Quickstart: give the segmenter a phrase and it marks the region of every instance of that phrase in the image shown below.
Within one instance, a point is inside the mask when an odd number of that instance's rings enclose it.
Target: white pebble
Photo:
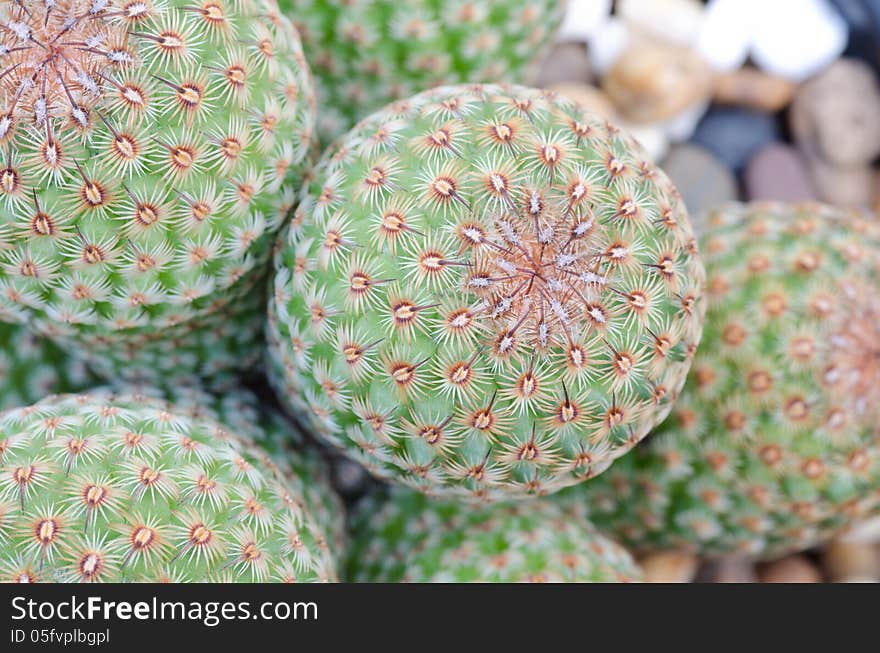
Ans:
[[[697,50],[717,71],[728,72],[738,69],[747,61],[753,30],[753,22],[760,0],[711,0],[707,7],[702,31],[697,43]],[[768,0],[772,3],[776,0]]]
[[[674,143],[680,143],[689,140],[696,130],[696,128],[709,106],[709,102],[702,102],[694,105],[673,118],[664,123],[664,130],[669,139]]]
[[[802,81],[819,72],[841,56],[848,43],[848,29],[844,20],[826,0],[775,0],[762,3],[760,18],[755,25],[752,44],[752,56],[756,64],[765,71],[797,82]]]
[[[602,75],[610,69],[626,48],[630,41],[630,30],[624,22],[617,18],[612,18],[604,24],[603,28],[589,40],[589,53],[593,69],[598,75]]]
[[[560,29],[558,38],[560,42],[571,41],[586,42],[597,33],[608,19],[611,12],[612,0],[569,0],[566,16]]]
[[[697,42],[705,20],[705,8],[698,0],[618,0],[616,13],[625,21],[643,31],[666,40],[686,46],[692,46]]]

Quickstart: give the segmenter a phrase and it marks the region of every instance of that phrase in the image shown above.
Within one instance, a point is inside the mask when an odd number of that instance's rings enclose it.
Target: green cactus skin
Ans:
[[[357,506],[352,529],[352,543],[348,566],[348,578],[354,582],[403,582],[426,583],[454,582],[511,583],[528,582],[632,582],[641,580],[641,571],[625,549],[598,532],[587,522],[567,513],[551,500],[536,500],[472,508],[453,502],[438,501],[408,490],[396,490],[383,500],[371,495]]]
[[[50,394],[80,391],[94,384],[94,380],[83,363],[71,358],[49,340],[36,335],[19,325],[0,323],[0,410],[32,404]]]
[[[357,120],[390,103],[436,86],[472,82],[527,82],[536,73],[535,68],[547,51],[564,15],[565,0],[281,0],[280,5],[300,31],[308,58],[316,77],[321,108],[319,126],[322,139],[328,141],[348,130]]]
[[[671,417],[639,447],[592,485],[565,493],[565,500],[580,504],[599,527],[608,529],[636,550],[682,549],[712,556],[730,553],[770,558],[818,543],[873,509],[880,497],[880,433],[877,413],[880,408],[878,261],[880,226],[818,205],[731,205],[710,214],[710,230],[700,239],[707,267],[709,305],[705,332],[686,385]]]
[[[0,415],[0,501],[0,575],[11,581],[213,582],[328,581],[336,580],[334,553],[319,519],[323,506],[313,513],[306,496],[288,483],[293,471],[256,446],[253,437],[263,438],[260,427],[249,423],[247,433],[238,433],[207,416],[212,409],[201,409],[198,415],[143,395],[98,394],[54,396],[28,408],[12,409]]]
[[[345,549],[347,541],[345,533],[345,509],[340,498],[332,487],[329,467],[312,443],[308,442],[298,427],[250,391],[242,388],[239,379],[226,375],[213,378],[210,386],[179,384],[159,390],[144,385],[122,384],[115,388],[118,394],[132,394],[166,402],[176,410],[197,420],[206,417],[228,426],[232,432],[249,434],[262,451],[270,455],[273,462],[283,473],[287,484],[296,496],[302,496],[305,504],[324,533],[328,534],[334,562]]]
[[[703,271],[685,209],[671,183],[629,135],[580,113],[565,99],[524,87],[460,86],[431,90],[367,118],[325,154],[277,254],[268,332],[273,383],[283,401],[314,431],[351,454],[375,474],[429,492],[488,500],[546,494],[595,476],[631,448],[667,415],[684,381],[701,332]]]
[[[274,235],[287,216],[313,141],[315,113],[314,91],[296,31],[271,0],[161,0],[142,2],[123,0],[24,0],[0,6],[0,151],[0,320],[24,322],[113,370],[113,376],[127,374],[134,362],[141,371],[154,367],[156,377],[238,364],[227,352],[242,348],[240,342],[216,342],[202,332],[224,321],[262,321],[263,307],[246,300],[262,282]],[[190,351],[190,368],[182,370],[169,362],[167,339]],[[247,326],[251,354],[240,363],[248,366],[260,347],[259,328]]]
[[[87,360],[89,368],[97,375],[111,383],[122,380],[131,384],[145,384],[169,389],[179,385],[217,384],[231,372],[238,370],[254,379],[260,373],[265,345],[263,334],[266,302],[266,272],[247,274],[241,283],[249,289],[231,307],[220,303],[205,315],[176,326],[129,336],[123,344],[119,344],[114,336],[81,336],[74,342],[62,337],[55,339]]]

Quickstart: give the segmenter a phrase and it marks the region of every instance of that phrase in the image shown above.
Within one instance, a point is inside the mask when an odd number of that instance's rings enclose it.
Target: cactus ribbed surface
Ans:
[[[449,582],[513,583],[528,582],[633,582],[641,579],[641,573],[631,556],[624,548],[598,532],[587,522],[567,513],[551,500],[536,500],[471,509],[458,503],[438,501],[407,490],[399,490],[384,499],[369,497],[359,504],[353,525],[352,546],[349,557],[349,580],[356,582],[403,582],[426,583]]]
[[[632,447],[666,416],[683,383],[701,332],[703,271],[685,208],[671,183],[628,134],[583,114],[565,99],[525,87],[455,86],[429,91],[370,116],[324,154],[275,259],[276,274],[270,306],[269,336],[274,384],[282,399],[319,434],[354,456],[376,474],[429,492],[488,500],[549,493],[597,475]]]
[[[345,511],[340,498],[333,489],[330,479],[330,469],[317,450],[294,424],[258,398],[254,393],[241,387],[238,379],[228,376],[215,377],[210,389],[200,385],[178,385],[160,390],[141,385],[123,384],[115,388],[119,392],[164,401],[172,408],[195,419],[206,417],[221,423],[237,434],[248,434],[258,447],[268,454],[284,475],[287,484],[304,502],[320,527],[330,540],[332,554],[336,560],[345,547]]]
[[[81,391],[94,382],[84,364],[71,358],[52,342],[34,334],[22,326],[0,322],[0,410],[20,406],[30,405],[51,394]]]
[[[218,322],[260,320],[260,302],[240,303],[260,287],[272,240],[290,208],[312,140],[315,109],[311,80],[295,29],[272,0],[130,2],[123,0],[24,0],[0,6],[0,150],[0,319],[23,322],[112,368],[114,375],[153,368],[156,377],[173,372],[198,373],[236,363],[225,353],[242,343],[217,343],[204,333]],[[191,351],[187,370],[169,356],[168,339]],[[251,351],[259,348],[258,329],[248,325]],[[211,360],[216,347],[225,358],[219,363]]]
[[[600,527],[607,528],[638,550],[681,548],[711,555],[739,553],[768,557],[814,545],[875,508],[880,498],[880,304],[880,227],[876,222],[817,205],[731,205],[709,215],[710,229],[701,239],[708,274],[708,308],[706,329],[686,385],[671,417],[639,447],[588,487],[574,489],[565,499],[582,507]]]
[[[289,483],[293,470],[254,445],[265,436],[258,425],[242,424],[248,431],[240,433],[208,416],[216,407],[194,412],[140,394],[116,395],[103,391],[90,395],[53,396],[29,408],[13,409],[0,414],[0,542],[0,574],[9,581],[145,582],[165,580],[189,582],[328,581],[336,579],[334,537],[324,520],[325,505],[312,506],[300,489],[317,481],[298,477],[300,485]]]
[[[329,140],[344,132],[359,119],[389,103],[439,85],[462,83],[528,82],[548,48],[562,20],[566,4],[564,0],[281,0],[279,5],[300,30],[308,58],[316,77],[321,107],[319,123],[322,138]]]

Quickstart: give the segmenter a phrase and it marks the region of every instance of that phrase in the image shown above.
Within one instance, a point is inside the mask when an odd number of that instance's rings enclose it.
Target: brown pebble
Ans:
[[[643,558],[639,561],[644,573],[644,581],[650,583],[689,583],[693,581],[698,568],[698,561],[695,555],[671,551],[651,554]]]
[[[873,169],[867,166],[839,167],[808,156],[807,160],[812,174],[812,178],[821,199],[830,204],[841,207],[852,208],[866,208],[872,205],[874,194],[875,173]]]
[[[739,197],[736,178],[723,162],[706,149],[693,144],[684,144],[674,147],[660,165],[678,189],[688,209],[692,225],[699,235],[706,228],[705,217],[710,210],[728,202],[734,201]]]
[[[802,151],[811,158],[819,159],[839,168],[862,168],[870,164],[880,153],[880,85],[871,67],[860,61],[852,59],[840,59],[815,78],[802,85],[795,94],[790,113],[790,124],[795,141]]]
[[[875,195],[874,210],[878,218],[880,218],[880,172],[878,172],[876,176],[874,187],[875,189]]]
[[[835,540],[828,545],[823,552],[822,560],[824,569],[832,582],[880,582],[880,553],[875,545],[863,543],[852,543],[841,540]]]
[[[822,583],[822,576],[816,565],[803,555],[793,555],[780,560],[762,565],[759,570],[759,578],[761,583]]]
[[[705,577],[706,582],[723,584],[730,583],[753,583],[757,581],[754,565],[753,561],[746,558],[735,556],[730,556],[711,562],[706,570]]]
[[[559,83],[547,87],[547,89],[560,95],[564,96],[578,104],[580,108],[593,114],[604,120],[616,121],[616,112],[614,106],[605,94],[599,89],[588,84],[566,83]]]
[[[586,84],[592,81],[593,75],[588,53],[585,43],[565,42],[556,45],[542,63],[534,85],[539,88],[545,88],[554,84],[565,83],[577,83]]]
[[[622,116],[634,122],[649,123],[671,119],[693,105],[706,100],[710,96],[713,74],[708,64],[692,49],[658,41],[644,40],[631,46],[619,57],[603,79],[602,86]]]
[[[714,98],[717,103],[739,106],[774,113],[783,109],[790,103],[797,89],[797,85],[786,79],[765,73],[753,67],[745,67],[738,70],[716,76],[714,87]]]

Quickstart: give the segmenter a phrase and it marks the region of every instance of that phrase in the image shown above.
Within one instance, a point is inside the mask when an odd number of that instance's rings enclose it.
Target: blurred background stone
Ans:
[[[703,118],[697,128],[692,140],[712,152],[734,171],[739,172],[756,152],[765,145],[780,140],[781,133],[777,122],[773,116],[763,112],[739,108],[721,107],[713,107]]]
[[[752,15],[753,25],[751,57],[759,67],[770,73],[796,81],[802,81],[822,70],[838,58],[845,50],[848,40],[848,29],[844,20],[827,0],[757,0],[756,7]],[[733,0],[743,4],[743,0]]]
[[[658,552],[639,559],[639,563],[644,573],[644,582],[653,583],[689,583],[693,581],[696,575],[699,564],[697,557],[691,554],[675,552]]]
[[[558,37],[560,41],[577,41],[586,42],[604,27],[609,18],[613,4],[613,0],[568,0],[567,13]]]
[[[841,15],[848,25],[850,36],[846,54],[860,58],[872,64],[880,72],[880,0],[829,0]]]
[[[729,556],[724,558],[708,562],[701,571],[700,581],[714,583],[753,583],[758,581],[753,562],[746,558],[737,556]]]
[[[801,81],[820,71],[841,55],[848,41],[848,28],[846,22],[827,0],[709,0],[704,21],[697,45],[699,51],[718,71],[727,72],[739,69],[750,57],[761,70],[795,81]]]
[[[665,131],[673,143],[681,143],[690,139],[694,134],[699,123],[709,108],[710,104],[708,101],[693,106],[671,119],[664,122],[663,126]]]
[[[631,38],[630,30],[624,21],[617,18],[612,18],[602,25],[601,29],[591,36],[588,42],[591,61],[594,70],[597,74],[602,75],[607,72],[616,61],[625,51],[630,44]]]
[[[697,48],[701,55],[718,71],[727,72],[739,69],[748,59],[751,37],[752,12],[754,8],[754,0],[711,0],[707,7],[702,30],[697,43]]]
[[[827,203],[842,207],[869,208],[874,200],[876,173],[870,166],[842,167],[834,166],[817,159],[807,157],[813,180],[821,199]]]
[[[834,541],[824,549],[822,559],[824,570],[832,582],[880,582],[880,556],[875,546],[871,544],[847,542],[839,539]]]
[[[816,564],[804,555],[792,555],[777,561],[758,565],[758,577],[760,582],[765,583],[817,583],[822,582],[822,575]]]
[[[747,199],[754,201],[779,201],[788,202],[818,200],[819,196],[813,183],[811,173],[798,150],[792,146],[782,143],[772,143],[760,149],[750,160],[744,174],[744,183]]]
[[[691,144],[684,144],[673,147],[661,166],[679,190],[698,233],[702,226],[702,213],[721,204],[737,200],[738,192],[736,180],[729,168],[709,151],[699,146]]]
[[[869,164],[880,155],[880,88],[873,70],[861,61],[842,58],[821,74],[803,85],[795,95],[790,114],[791,131],[797,144],[809,157],[816,157],[835,166],[861,166]]]
[[[623,117],[637,123],[648,123],[666,120],[674,117],[686,109],[707,99],[711,92],[712,74],[708,65],[691,48],[655,41],[645,40],[631,46],[617,59],[602,80],[602,87]]]
[[[686,46],[696,45],[705,22],[705,8],[700,0],[616,0],[616,14],[631,26],[648,35]]]
[[[715,79],[713,100],[719,104],[732,105],[773,113],[783,110],[791,101],[797,88],[796,84],[784,78],[768,74],[753,67],[744,67],[738,70],[720,74]]]
[[[540,71],[534,85],[540,88],[545,88],[555,84],[590,83],[593,79],[592,69],[586,45],[578,42],[568,42],[556,44],[541,66]]]

